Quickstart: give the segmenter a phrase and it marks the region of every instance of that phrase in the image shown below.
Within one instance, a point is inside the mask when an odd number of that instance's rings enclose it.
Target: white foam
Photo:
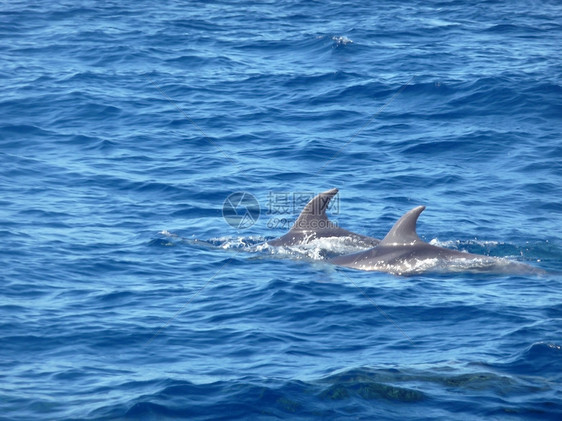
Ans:
[[[345,45],[353,43],[353,41],[345,36],[334,36],[333,35],[332,40],[336,41],[336,45],[338,46],[341,45]]]

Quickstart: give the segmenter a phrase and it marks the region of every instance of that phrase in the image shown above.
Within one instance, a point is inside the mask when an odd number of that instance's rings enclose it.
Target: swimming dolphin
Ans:
[[[425,242],[416,234],[416,225],[418,218],[426,206],[418,206],[401,217],[378,245],[366,251],[335,257],[329,260],[332,264],[368,271],[379,271],[402,275],[431,271],[441,272],[448,271],[510,273],[543,273],[540,269],[520,263],[504,259],[458,251],[435,246]]]
[[[267,244],[273,246],[290,246],[306,244],[318,238],[339,237],[345,237],[356,244],[366,247],[372,247],[378,244],[380,240],[348,231],[339,227],[326,216],[326,212],[328,205],[332,199],[338,192],[338,188],[334,188],[319,194],[309,201],[288,233],[276,239],[267,241]]]

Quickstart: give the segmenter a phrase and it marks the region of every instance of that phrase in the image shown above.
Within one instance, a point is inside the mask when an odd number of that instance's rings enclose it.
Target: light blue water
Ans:
[[[562,414],[562,292],[562,159],[562,7],[559,2],[329,2],[168,2],[11,2],[0,4],[0,223],[0,339],[0,419],[343,419],[452,419],[558,419]],[[291,255],[256,250],[257,244],[285,233],[308,196],[334,187],[340,188],[338,203],[329,216],[347,230],[382,238],[401,214],[420,204],[428,206],[419,221],[418,234],[443,246],[520,261],[550,271],[545,277],[460,274],[403,277],[335,268],[322,261],[317,249]],[[238,190],[255,196],[262,211],[255,225],[235,230],[221,217],[224,200]]]

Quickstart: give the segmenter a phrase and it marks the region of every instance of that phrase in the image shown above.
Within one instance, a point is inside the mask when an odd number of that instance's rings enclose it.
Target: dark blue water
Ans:
[[[478,2],[454,1],[404,2],[170,2],[114,1],[5,2],[0,5],[0,282],[0,418],[8,420],[50,419],[432,419],[559,419],[562,415],[562,257],[562,6],[558,1]],[[427,206],[417,229],[421,237],[447,247],[506,258],[548,270],[545,276],[472,274],[398,276],[336,268],[325,263],[319,250],[283,254],[259,248],[260,242],[284,234],[309,196],[334,187],[341,190],[330,217],[348,230],[381,238],[401,215],[418,204]],[[237,190],[255,196],[262,210],[258,221],[235,228],[222,219],[224,199]]]

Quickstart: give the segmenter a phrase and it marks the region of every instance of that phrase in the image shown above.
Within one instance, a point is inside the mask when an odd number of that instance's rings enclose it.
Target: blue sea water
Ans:
[[[213,2],[81,1],[32,2],[15,0],[0,3],[0,244],[0,419],[196,419],[560,419],[562,412],[562,7],[559,1],[361,1]],[[381,238],[401,215],[419,204],[427,205],[417,227],[421,238],[447,247],[511,259],[547,270],[547,275],[421,274],[407,277],[337,268],[324,262],[322,249],[280,253],[258,245],[287,231],[308,197],[333,187],[341,189],[329,217],[348,230]],[[253,195],[261,207],[260,217],[233,228],[223,217],[223,203],[234,191]]]

